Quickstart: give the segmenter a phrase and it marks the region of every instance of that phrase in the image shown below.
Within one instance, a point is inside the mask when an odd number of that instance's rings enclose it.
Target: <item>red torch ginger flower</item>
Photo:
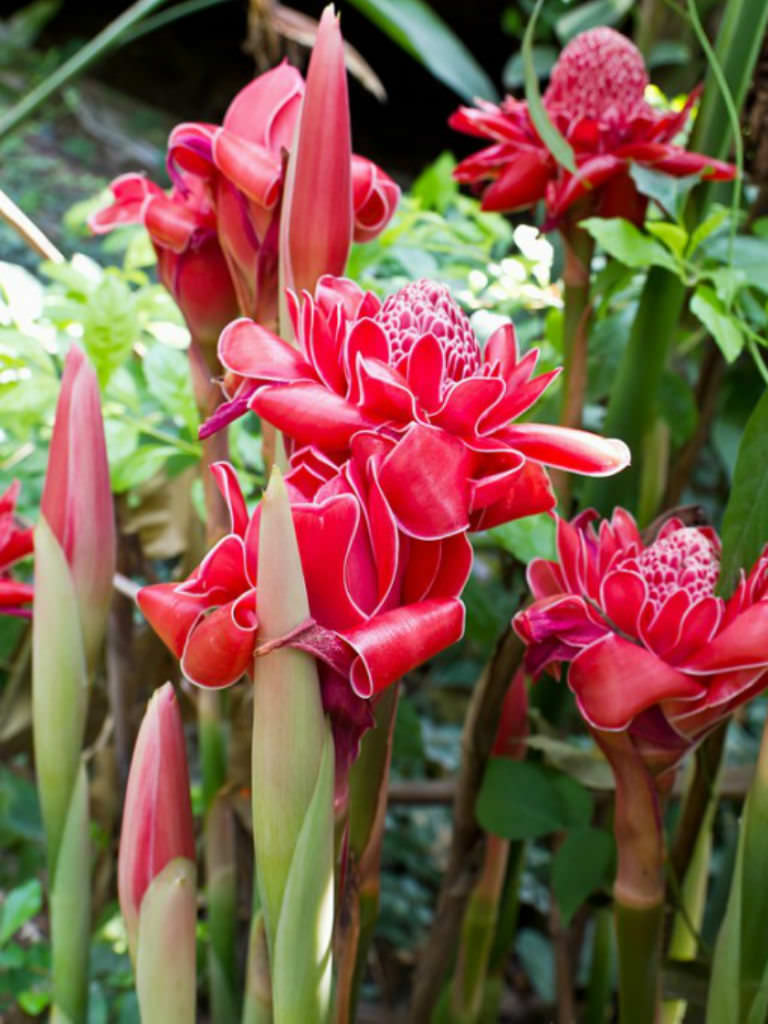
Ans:
[[[536,348],[520,358],[512,323],[497,329],[482,349],[469,322],[444,286],[423,280],[407,286],[384,302],[345,279],[322,277],[313,298],[305,292],[300,302],[289,293],[289,308],[299,348],[295,348],[253,322],[242,319],[226,327],[219,342],[219,358],[227,370],[225,389],[231,398],[201,430],[204,437],[249,408],[284,432],[293,452],[314,445],[340,463],[350,456],[363,462],[376,453],[377,482],[400,529],[411,537],[434,539],[485,527],[552,508],[555,502],[543,464],[590,475],[615,473],[629,463],[629,451],[622,441],[603,439],[582,431],[534,423],[512,422],[535,403],[559,370],[533,377],[538,355]]]
[[[620,216],[642,223],[647,200],[638,192],[629,172],[633,162],[676,177],[698,174],[719,180],[733,179],[737,168],[706,155],[689,152],[672,141],[684,126],[696,95],[692,94],[681,112],[662,113],[645,103],[644,93],[648,78],[641,53],[629,40],[611,28],[599,27],[578,35],[565,47],[555,65],[543,101],[550,119],[573,148],[577,172],[574,176],[555,161],[536,131],[526,103],[508,96],[500,106],[481,101],[477,108],[460,107],[450,118],[451,127],[468,134],[493,140],[492,145],[460,162],[454,173],[458,181],[471,184],[492,183],[484,188],[482,206],[487,210],[510,211],[526,208],[545,198],[548,226],[556,224],[573,204],[588,197],[589,201],[580,208],[579,215]]]
[[[513,626],[528,645],[528,666],[537,674],[553,663],[568,663],[568,683],[589,726],[601,732],[628,732],[659,768],[672,767],[686,751],[735,708],[766,687],[768,666],[768,547],[748,575],[743,574],[735,592],[727,602],[713,593],[719,571],[720,542],[711,528],[685,526],[678,518],[669,519],[653,542],[645,545],[630,514],[617,508],[611,521],[602,521],[595,531],[595,512],[584,512],[570,523],[558,521],[558,563],[537,559],[530,564],[527,578],[536,602],[516,616]]]
[[[382,498],[375,471],[376,455],[371,455],[367,464],[347,463],[341,470],[317,451],[306,450],[286,480],[312,620],[280,641],[307,650],[319,659],[323,702],[334,724],[338,772],[343,775],[356,750],[361,733],[371,724],[369,699],[408,671],[461,637],[465,612],[458,598],[471,568],[471,547],[462,533],[444,540],[420,541],[402,535]],[[227,687],[248,672],[260,650],[258,595],[256,591],[260,506],[249,516],[232,466],[221,462],[212,468],[231,515],[231,532],[215,546],[185,582],[147,586],[139,592],[138,603],[155,630],[180,661],[183,672],[192,682],[208,687]]]
[[[252,81],[232,100],[221,126],[196,123],[181,124],[170,133],[168,158],[169,172],[182,192],[198,181],[210,197],[216,214],[219,238],[229,264],[242,313],[264,324],[274,325],[277,313],[279,228],[281,201],[286,182],[286,156],[291,150],[305,95],[305,84],[300,73],[285,62]],[[306,174],[296,183],[292,203],[304,223],[291,224],[297,245],[301,230],[313,252],[320,245],[323,258],[333,256],[338,265],[323,265],[321,272],[342,271],[352,239],[363,242],[377,235],[391,218],[399,196],[399,188],[383,171],[366,159],[349,153],[349,129],[345,83],[344,96],[337,101],[342,127],[340,140],[323,125],[324,138],[299,138],[299,150],[309,158],[314,154],[316,173],[329,170],[316,149],[324,144],[347,153],[352,210],[350,218],[342,224],[344,238],[317,239],[307,209],[320,188],[326,197],[344,186],[339,180],[305,181]],[[334,67],[327,67],[325,49],[334,40],[328,16],[324,16],[317,54],[318,80],[314,103],[322,111],[325,85],[334,81]]]
[[[31,611],[24,607],[33,601],[33,585],[16,581],[11,577],[10,568],[13,564],[32,553],[34,548],[33,529],[20,527],[17,522],[14,512],[21,483],[17,480],[12,482],[0,498],[0,613],[28,617]]]
[[[238,306],[226,261],[217,237],[215,215],[199,184],[191,182],[183,190],[175,187],[169,196],[158,186],[141,175],[130,173],[115,179],[110,186],[114,199],[113,204],[98,211],[88,220],[93,233],[106,233],[123,224],[140,223],[146,227],[157,256],[159,278],[179,306],[194,339],[204,345],[213,345],[224,326],[238,314]]]

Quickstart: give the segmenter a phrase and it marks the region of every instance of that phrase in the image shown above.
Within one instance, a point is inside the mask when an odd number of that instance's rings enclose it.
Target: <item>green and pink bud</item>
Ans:
[[[116,554],[114,515],[97,376],[82,351],[73,345],[67,355],[57,408],[41,505],[42,514],[63,551],[71,573],[82,630],[87,666],[92,670],[103,639],[111,596]]]

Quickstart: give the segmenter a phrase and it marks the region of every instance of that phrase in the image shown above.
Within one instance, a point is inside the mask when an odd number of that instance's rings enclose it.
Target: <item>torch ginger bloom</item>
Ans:
[[[158,261],[158,276],[181,310],[193,338],[203,345],[213,345],[224,326],[238,314],[238,305],[226,261],[217,237],[214,213],[199,184],[191,180],[183,190],[176,186],[169,196],[158,186],[141,175],[130,173],[115,179],[110,186],[114,199],[113,204],[98,211],[89,218],[89,227],[94,233],[104,234],[123,224],[142,223],[149,233]]]
[[[604,733],[627,732],[659,770],[673,767],[684,753],[735,708],[765,688],[768,668],[768,547],[727,602],[713,593],[719,572],[720,540],[711,528],[685,526],[677,517],[667,521],[653,542],[645,545],[630,514],[617,508],[611,521],[602,521],[596,531],[594,511],[584,512],[570,523],[558,520],[558,563],[537,559],[529,565],[528,578],[535,602],[515,617],[514,627],[528,646],[528,666],[536,675],[554,663],[568,662],[568,680],[581,712],[592,729]]]
[[[317,447],[339,464],[350,456],[363,464],[376,453],[377,483],[399,528],[410,537],[435,540],[465,531],[484,529],[515,518],[551,509],[555,502],[543,464],[589,475],[613,474],[629,464],[629,451],[622,441],[604,439],[582,431],[534,423],[512,422],[535,403],[559,370],[533,377],[538,355],[536,348],[520,358],[512,323],[499,327],[482,349],[467,318],[444,286],[426,280],[410,284],[383,302],[347,279],[322,277],[313,296],[287,296],[298,349],[244,318],[227,326],[219,342],[219,359],[228,371],[223,384],[230,398],[204,426],[200,436],[206,436],[249,408],[284,432],[294,455],[305,446]]]
[[[458,597],[471,569],[471,547],[462,533],[445,540],[421,541],[403,536],[382,498],[376,475],[377,455],[371,455],[366,466],[348,462],[341,470],[317,452],[306,451],[286,480],[310,609],[311,619],[288,636],[260,647],[257,583],[260,505],[249,518],[235,473],[226,462],[212,467],[231,514],[231,532],[214,547],[185,582],[152,585],[139,591],[138,604],[155,630],[180,661],[184,674],[193,682],[206,687],[228,687],[251,669],[254,657],[286,642],[318,657],[323,703],[333,722],[338,777],[344,778],[363,732],[372,722],[369,699],[408,671],[461,637],[465,614]]]
[[[734,178],[737,168],[705,155],[687,151],[672,141],[684,127],[697,93],[692,94],[680,112],[658,112],[643,99],[648,77],[641,53],[627,38],[609,27],[599,27],[577,35],[563,50],[552,71],[543,102],[550,119],[573,148],[577,172],[575,176],[558,164],[537,133],[526,102],[507,97],[500,106],[480,101],[477,108],[460,107],[448,121],[456,130],[493,141],[492,145],[460,162],[453,173],[459,182],[474,184],[492,182],[483,191],[482,208],[497,211],[512,211],[527,208],[545,198],[548,225],[553,227],[576,202],[586,200],[579,208],[579,216],[624,217],[641,224],[647,201],[638,191],[629,173],[633,163],[677,177],[696,174],[722,181]]]
[[[33,601],[33,585],[15,581],[10,574],[10,567],[19,560],[31,554],[34,547],[33,529],[20,527],[15,519],[14,512],[20,488],[20,481],[14,481],[0,497],[0,613],[27,616],[31,613],[24,607]]]

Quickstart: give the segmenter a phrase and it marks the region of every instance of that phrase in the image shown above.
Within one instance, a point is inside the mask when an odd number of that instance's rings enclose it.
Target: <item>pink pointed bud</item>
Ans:
[[[291,156],[282,222],[281,258],[284,262],[283,283],[300,293],[305,289],[312,292],[318,279],[324,274],[341,275],[345,266],[353,235],[353,211],[350,116],[343,43],[337,17],[330,4],[323,12],[309,66],[297,137]]]
[[[127,786],[118,860],[118,884],[119,898],[132,953],[135,958],[141,904],[148,887],[171,861],[180,858],[195,862],[194,826],[190,800],[190,788],[184,737],[180,714],[172,685],[168,682],[153,694],[141,725],[133,755]]]
[[[41,505],[41,511],[62,548],[70,568],[77,598],[87,663],[92,668],[103,638],[111,595],[116,555],[114,515],[97,376],[82,351],[73,345],[67,356],[57,408]]]

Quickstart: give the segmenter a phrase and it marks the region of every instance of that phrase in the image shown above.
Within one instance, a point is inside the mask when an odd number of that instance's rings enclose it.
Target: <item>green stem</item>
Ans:
[[[619,990],[620,1024],[657,1024],[660,1018],[660,970],[664,899],[664,880],[663,876],[664,844],[658,793],[655,781],[628,733],[608,733],[595,730],[594,737],[610,762],[616,782],[614,824],[618,863],[614,891],[615,918],[619,961]]]
[[[463,921],[457,962],[451,986],[450,1020],[456,1024],[474,1024],[478,1019],[482,1006],[488,968],[498,917],[498,913],[510,852],[510,841],[488,833],[486,840],[483,863],[480,874],[468,901]]]
[[[563,229],[561,233],[565,250],[565,264],[563,273],[564,287],[562,403],[560,421],[561,425],[580,428],[587,382],[588,326],[590,311],[590,268],[594,245],[593,238],[574,223]]]
[[[347,891],[342,895],[343,902],[336,942],[337,981],[335,997],[335,1016],[338,1023],[354,1020],[356,1003],[379,908],[381,846],[386,816],[387,791],[394,728],[400,686],[395,685],[385,690],[376,703],[375,713],[376,725],[363,738],[359,756],[350,769],[349,790],[349,847],[347,871]]]
[[[263,913],[256,909],[251,921],[247,958],[245,993],[242,1020],[242,1024],[272,1024],[272,999],[266,936]]]
[[[204,841],[206,864],[206,893],[209,938],[208,963],[212,1019],[216,1021],[234,1021],[240,1016],[236,948],[236,886],[235,835],[234,811],[227,796],[220,792],[213,799],[206,812]]]
[[[639,303],[635,319],[610,397],[603,430],[604,436],[619,437],[629,445],[632,455],[632,465],[616,476],[589,480],[585,489],[584,504],[596,507],[602,515],[609,515],[614,506],[635,507],[639,493],[643,459],[643,445],[657,414],[657,395],[670,344],[682,310],[685,293],[684,285],[676,276],[663,268],[653,267],[648,273]]]
[[[89,42],[74,54],[42,82],[27,93],[23,98],[0,117],[0,137],[16,128],[33,113],[43,103],[65,85],[84,71],[88,66],[108,52],[130,28],[153,10],[161,5],[166,0],[138,0],[117,18],[111,22]]]
[[[587,1001],[583,1024],[605,1024],[610,1008],[612,997],[613,965],[614,955],[613,932],[610,909],[605,907],[595,913],[592,961],[587,991]]]

